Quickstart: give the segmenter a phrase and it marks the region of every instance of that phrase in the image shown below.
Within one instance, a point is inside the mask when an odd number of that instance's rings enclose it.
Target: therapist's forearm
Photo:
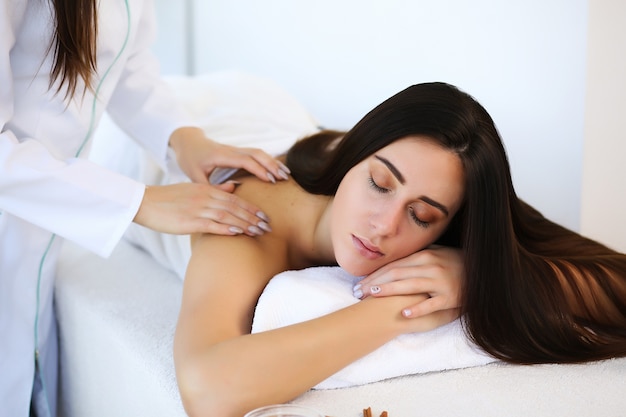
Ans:
[[[192,416],[212,415],[229,416],[241,416],[247,411],[262,405],[289,401],[354,361],[372,351],[407,330],[407,320],[399,314],[407,299],[401,297],[389,297],[384,299],[368,299],[334,313],[313,320],[266,332],[242,336],[217,343],[192,358],[177,358],[177,377],[187,412]]]

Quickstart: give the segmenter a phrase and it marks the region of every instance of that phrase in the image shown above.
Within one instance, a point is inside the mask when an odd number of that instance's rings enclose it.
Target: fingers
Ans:
[[[410,278],[414,274],[419,273],[419,268],[431,265],[436,265],[438,264],[437,260],[430,250],[422,250],[406,257],[395,261],[388,264],[375,271],[360,281],[364,285],[393,281],[394,280]]]
[[[263,151],[258,149],[244,149],[244,152],[248,153],[253,161],[266,170],[266,179],[272,182],[279,180],[287,180],[291,172],[285,164],[269,155]],[[259,178],[263,179],[262,176],[254,174]]]
[[[227,235],[233,235],[244,234],[250,236],[258,236],[271,231],[268,217],[257,207],[231,193],[236,184],[230,183],[217,187],[194,183],[181,183],[171,185],[146,187],[143,200],[133,221],[139,224],[160,232],[175,234],[208,233]]]
[[[235,195],[232,192],[236,186],[236,183],[231,182],[221,185],[211,192],[206,204],[205,208],[200,210],[198,214],[200,222],[201,232],[217,234],[230,235],[245,234],[249,236],[259,236],[272,230],[269,224],[270,220],[267,215],[255,206]]]
[[[433,313],[437,311],[453,309],[457,307],[446,307],[443,297],[431,297],[421,302],[407,307],[402,310],[402,315],[407,318],[415,318],[424,316]]]
[[[381,282],[357,283],[353,289],[353,293],[356,298],[362,298],[368,296],[408,295],[429,292],[424,290],[426,286],[423,284],[428,278],[414,278],[412,279],[404,279],[387,282]]]
[[[266,182],[274,182],[289,179],[290,170],[282,162],[274,158],[262,150],[255,148],[245,148],[218,143],[206,137],[201,129],[195,128],[179,128],[170,136],[170,144],[176,153],[177,161],[181,169],[193,182],[202,183],[207,183],[209,175],[217,168],[227,168],[244,169]]]
[[[209,184],[209,177],[200,166],[196,165],[191,166],[186,168],[185,173],[192,182],[203,184]]]
[[[396,267],[389,269],[382,269],[360,281],[357,285],[364,296],[369,295],[383,296],[384,295],[396,295],[424,293],[432,293],[440,291],[446,285],[446,281],[436,278],[442,276],[441,270],[438,265],[430,264],[426,265],[414,265],[402,267]]]
[[[353,288],[353,295],[357,298],[361,299],[369,296],[376,297],[381,297],[397,295],[410,295],[421,294],[425,296],[425,300],[406,309],[401,313],[406,317],[420,317],[431,313],[438,310],[456,308],[460,306],[460,298],[459,291],[445,281],[434,280],[431,278],[412,278],[373,285],[367,285],[365,286],[358,284]]]
[[[220,162],[220,166],[231,166],[244,169],[263,181],[274,183],[278,181],[289,179],[290,170],[285,164],[259,149],[253,148],[239,148],[229,147],[230,152],[222,154],[224,159]]]
[[[412,332],[422,332],[429,331],[447,324],[459,318],[460,313],[459,309],[447,309],[445,310],[439,310],[427,315],[406,322],[411,324],[410,325]]]

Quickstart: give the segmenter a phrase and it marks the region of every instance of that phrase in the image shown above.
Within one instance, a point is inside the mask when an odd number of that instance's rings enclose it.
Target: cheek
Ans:
[[[430,242],[428,238],[422,233],[418,231],[413,230],[409,233],[405,233],[403,236],[396,240],[395,249],[393,254],[393,258],[398,259],[405,257],[418,251],[426,247]]]
[[[353,182],[347,181],[345,177],[339,187],[334,197],[331,209],[330,220],[330,235],[333,247],[336,252],[336,256],[340,257],[344,250],[351,247],[351,234],[357,233],[363,229],[363,224],[367,224],[367,204],[364,204],[364,198],[363,193]]]
[[[350,175],[348,174],[340,184],[334,197],[332,213],[333,226],[340,226],[350,219],[356,219],[358,216],[365,202],[363,193],[360,187],[357,187],[352,180]]]
[[[434,242],[438,238],[441,233],[441,230],[433,228],[424,229],[410,225],[407,229],[408,229],[401,234],[395,242],[393,254],[395,259],[399,259],[405,257],[425,248]]]

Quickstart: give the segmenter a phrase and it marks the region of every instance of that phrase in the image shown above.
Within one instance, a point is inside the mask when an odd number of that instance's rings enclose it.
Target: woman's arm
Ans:
[[[243,236],[237,237],[203,236],[195,242],[185,281],[182,305],[175,340],[175,358],[178,382],[185,407],[190,416],[208,415],[233,416],[239,417],[249,410],[262,405],[290,400],[360,357],[379,347],[399,334],[427,330],[452,320],[444,313],[439,313],[416,320],[405,320],[399,313],[405,304],[417,301],[418,296],[387,297],[379,299],[371,298],[323,317],[283,328],[249,335],[254,308],[261,292],[271,277],[285,269],[284,248],[281,243],[266,236],[262,240]]]

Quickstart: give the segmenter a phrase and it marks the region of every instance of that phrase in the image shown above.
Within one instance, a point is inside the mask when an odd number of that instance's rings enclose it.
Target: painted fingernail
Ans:
[[[243,229],[240,228],[235,226],[231,226],[230,228],[229,226],[229,231],[234,234],[239,234],[243,233]]]
[[[289,177],[287,173],[281,169],[278,170],[278,175],[285,180],[287,180]]]
[[[357,284],[353,287],[353,291],[357,291],[357,290],[361,289],[361,284]]]
[[[374,286],[370,287],[370,292],[373,294],[378,294],[381,290],[382,289],[378,286]]]
[[[276,179],[275,179],[274,175],[269,172],[266,173],[268,174],[266,174],[268,178],[271,182],[275,184],[276,183]]]
[[[258,211],[257,213],[256,211],[256,216],[260,218],[266,222],[270,222],[270,220],[268,216],[263,212],[262,211]]]
[[[249,232],[256,235],[263,235],[264,233],[259,227],[252,225],[254,226],[249,226],[248,229]]]
[[[359,289],[357,289],[353,291],[353,294],[355,298],[360,298],[358,299],[362,298],[363,294],[361,290]]]
[[[412,315],[412,311],[411,310],[407,308],[407,309],[402,310],[402,314],[403,316],[408,318],[409,317]]]
[[[271,232],[272,231],[271,227],[265,222],[263,221],[258,223],[257,222],[257,226],[261,229],[267,232]]]
[[[277,161],[280,167],[280,169],[288,174],[292,173],[291,172],[289,168],[283,163],[281,161]]]

